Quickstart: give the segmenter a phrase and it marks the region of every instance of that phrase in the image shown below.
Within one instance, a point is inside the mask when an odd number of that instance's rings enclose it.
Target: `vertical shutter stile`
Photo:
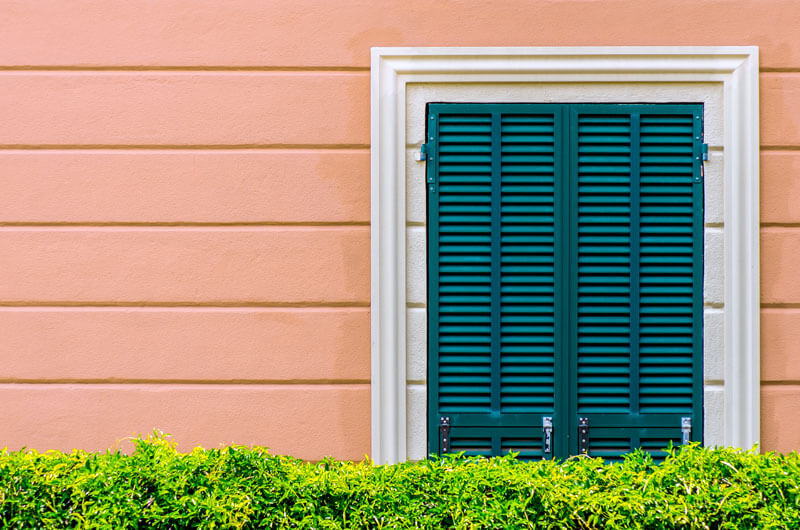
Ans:
[[[640,351],[641,347],[640,340],[640,291],[641,240],[640,236],[641,226],[641,174],[640,169],[641,147],[640,139],[641,127],[641,120],[638,112],[630,115],[631,125],[631,175],[630,182],[631,194],[630,198],[631,206],[631,304],[631,364],[630,393],[631,411],[640,411],[640,386],[641,380]],[[632,446],[639,447],[640,441],[637,437]]]
[[[501,114],[496,110],[491,116],[492,168],[491,200],[492,210],[492,284],[491,288],[492,306],[492,363],[491,367],[492,381],[492,390],[491,413],[496,415],[500,413],[501,405],[501,308],[501,272],[500,267],[502,238],[496,235],[500,234],[501,224],[501,204],[502,200],[501,189],[501,155],[500,151],[501,141]],[[500,438],[496,436],[493,439],[493,453],[497,454],[500,450]]]

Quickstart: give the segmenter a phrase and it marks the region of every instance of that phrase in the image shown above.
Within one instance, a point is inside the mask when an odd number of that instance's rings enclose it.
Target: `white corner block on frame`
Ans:
[[[421,460],[427,457],[427,389],[426,385],[418,384],[410,384],[406,386],[406,397],[407,423],[406,428],[407,454],[407,459],[413,461]]]
[[[407,261],[406,264],[407,294],[407,303],[414,304],[425,304],[427,299],[426,234],[426,229],[422,226],[412,226],[406,228]]]
[[[437,99],[431,99],[429,92],[429,88],[424,85],[407,84],[405,142],[406,146],[416,146],[426,142],[426,124],[427,104],[430,101],[437,101]]]
[[[406,309],[407,317],[407,344],[406,375],[407,381],[419,383],[426,381],[427,375],[427,312],[425,308],[414,307]]]
[[[724,187],[723,183],[724,167],[724,159],[722,151],[710,151],[710,160],[704,163],[704,222],[708,224],[722,224],[724,221]]]
[[[406,188],[407,192],[406,203],[406,223],[426,223],[426,205],[427,195],[426,172],[426,162],[416,160],[415,156],[420,150],[409,149],[406,153]]]
[[[705,303],[718,304],[724,303],[724,234],[722,228],[706,227],[704,231],[704,281],[703,298]]]
[[[708,447],[719,446],[724,446],[724,408],[725,403],[724,386],[720,385],[709,385],[704,388],[704,445]]]
[[[704,381],[722,381],[724,378],[724,310],[715,308],[704,308],[703,321],[703,339]]]

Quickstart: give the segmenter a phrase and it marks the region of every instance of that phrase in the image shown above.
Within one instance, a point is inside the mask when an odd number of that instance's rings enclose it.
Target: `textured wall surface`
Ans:
[[[361,458],[369,449],[369,47],[374,46],[759,45],[761,54],[762,227],[762,446],[766,449],[800,449],[800,422],[790,421],[800,410],[800,150],[800,11],[795,0],[613,0],[405,1],[174,0],[104,1],[0,0],[0,291],[0,447],[105,449],[126,436],[159,428],[174,435],[184,449],[194,444],[251,443],[307,458]]]

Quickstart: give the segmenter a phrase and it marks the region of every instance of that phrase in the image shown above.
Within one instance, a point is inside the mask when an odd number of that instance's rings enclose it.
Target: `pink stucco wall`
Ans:
[[[274,451],[308,457],[360,458],[369,451],[369,47],[404,45],[759,45],[761,54],[762,224],[762,444],[765,449],[800,449],[800,422],[784,421],[800,412],[800,162],[800,8],[795,0],[618,0],[404,1],[125,0],[0,0],[0,359],[0,447],[105,449],[128,435],[160,428],[175,435],[182,447],[235,442],[269,445]]]

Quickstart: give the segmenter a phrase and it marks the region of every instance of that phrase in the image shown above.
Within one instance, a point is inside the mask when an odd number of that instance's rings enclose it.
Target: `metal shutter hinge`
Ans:
[[[428,191],[432,192],[436,192],[436,185],[435,166],[428,166],[426,173],[426,180]],[[415,159],[418,161],[433,161],[434,156],[429,156],[429,144],[421,144],[420,152],[415,154]],[[434,140],[432,136],[430,140]]]
[[[589,419],[586,417],[580,417],[578,426],[579,446],[579,450],[580,454],[588,455],[589,427]]]
[[[699,174],[695,176],[694,181],[696,183],[702,183],[704,180],[704,170],[705,166],[703,162],[708,161],[709,157],[708,144],[703,143],[701,147],[701,151],[700,155],[695,158],[700,161],[700,170]]]
[[[692,425],[692,421],[691,417],[682,417],[681,420],[682,442],[683,445],[689,445],[691,438]]]
[[[444,416],[440,418],[439,432],[440,438],[440,453],[448,453],[450,449],[450,418]]]
[[[553,424],[551,416],[545,416],[542,418],[543,430],[543,453],[545,458],[552,458],[552,446]]]

